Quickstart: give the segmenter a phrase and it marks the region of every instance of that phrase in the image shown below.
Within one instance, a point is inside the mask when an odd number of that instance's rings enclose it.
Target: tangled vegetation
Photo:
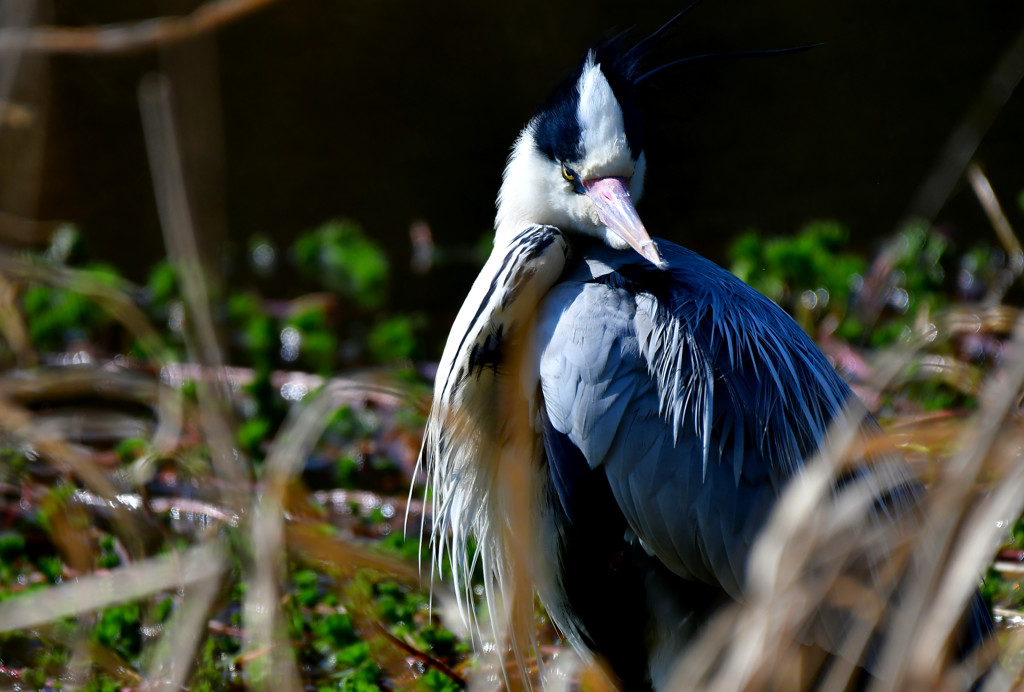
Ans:
[[[429,578],[418,571],[421,494],[408,495],[429,395],[429,379],[415,365],[430,356],[418,344],[425,317],[389,312],[387,255],[351,222],[331,222],[304,236],[282,253],[264,238],[253,238],[237,263],[248,266],[231,290],[198,307],[181,290],[182,273],[166,262],[154,267],[145,286],[132,286],[110,267],[88,262],[75,229],[63,228],[44,253],[2,260],[0,415],[0,608],[0,679],[5,686],[51,689],[119,690],[141,688],[148,679],[172,680],[191,689],[455,690],[485,667],[455,623],[442,621],[447,595],[438,577],[431,609]],[[788,238],[767,239],[752,230],[735,241],[730,256],[733,271],[794,314],[887,425],[920,424],[921,435],[904,450],[924,478],[947,456],[988,372],[1001,362],[1016,311],[1003,305],[1020,273],[1021,256],[988,246],[963,250],[924,225],[906,228],[873,264],[845,251],[846,231],[835,222],[817,222]],[[1007,527],[1006,544],[985,583],[985,594],[1007,624],[1023,606],[1024,571],[1006,567],[1024,557],[1024,524]],[[878,385],[870,360],[879,349],[911,343],[919,350],[898,382]],[[258,292],[259,278],[291,271],[306,289],[296,298]],[[549,658],[568,655],[541,612],[542,650]],[[212,356],[201,344],[203,319],[215,324],[225,348]],[[197,572],[183,580],[168,560]]]

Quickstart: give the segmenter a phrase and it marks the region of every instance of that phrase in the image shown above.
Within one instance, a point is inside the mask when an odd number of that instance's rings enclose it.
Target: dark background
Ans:
[[[29,106],[34,120],[1,133],[0,239],[15,246],[42,242],[55,221],[77,222],[94,257],[111,262],[137,281],[163,252],[138,110],[138,81],[151,70],[164,69],[172,78],[199,232],[214,257],[256,232],[268,235],[283,248],[299,233],[333,217],[353,218],[386,247],[394,262],[393,309],[426,309],[446,325],[476,271],[470,264],[454,264],[421,278],[408,273],[410,223],[425,220],[439,246],[471,245],[490,228],[504,160],[517,133],[554,83],[577,63],[589,43],[616,30],[634,27],[646,35],[684,6],[679,3],[550,3],[531,0],[512,3],[282,0],[213,35],[169,50],[123,56],[64,56],[28,59],[12,101]],[[851,244],[868,253],[899,224],[954,129],[976,103],[985,81],[1024,25],[1024,4],[1017,0],[858,2],[704,0],[660,49],[665,60],[704,52],[783,47],[822,42],[814,51],[779,58],[696,62],[659,79],[648,126],[648,188],[639,210],[652,234],[675,240],[722,262],[729,238],[752,226],[773,234],[791,233],[809,219],[836,218],[851,228]],[[1024,226],[1015,198],[1024,187],[1024,95],[1015,92],[988,130],[977,155],[1017,229]],[[42,11],[45,22],[81,26],[192,11],[199,3],[59,0]],[[969,188],[961,182],[936,217],[961,244],[994,238]]]

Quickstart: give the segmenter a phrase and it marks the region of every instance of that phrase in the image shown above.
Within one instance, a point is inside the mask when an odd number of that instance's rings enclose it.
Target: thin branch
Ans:
[[[428,667],[435,669],[448,677],[457,684],[460,689],[466,689],[467,683],[465,679],[453,669],[440,660],[422,651],[396,636],[380,623],[375,621],[375,625],[381,634],[391,643],[404,651],[410,656],[418,660]]]
[[[967,170],[967,176],[973,190],[1005,250],[1011,259],[1011,268],[1015,276],[1020,274],[1024,260],[1024,251],[1003,210],[987,177],[982,170],[976,163],[971,163]]]
[[[45,26],[30,28],[0,28],[0,53],[91,54],[114,55],[147,51],[179,43],[217,30],[271,4],[277,0],[211,0],[185,16],[167,16],[135,22],[124,22],[98,26],[78,27]]]

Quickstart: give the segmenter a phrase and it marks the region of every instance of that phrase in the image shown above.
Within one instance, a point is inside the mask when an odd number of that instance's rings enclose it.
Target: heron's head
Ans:
[[[618,249],[630,248],[657,265],[662,261],[633,205],[642,195],[645,165],[639,116],[633,104],[632,66],[629,61],[598,49],[590,51],[574,74],[553,93],[539,113],[531,119],[520,135],[510,156],[499,196],[496,224],[499,244],[504,234],[511,238],[529,224],[553,225],[565,233],[593,236]]]

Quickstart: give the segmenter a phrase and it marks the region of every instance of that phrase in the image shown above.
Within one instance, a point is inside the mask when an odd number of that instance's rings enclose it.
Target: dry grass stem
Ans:
[[[146,355],[157,367],[166,368],[171,364],[171,356],[158,333],[143,312],[131,299],[139,290],[124,280],[111,286],[82,271],[69,268],[38,264],[4,253],[0,253],[0,274],[8,280],[20,283],[38,283],[74,292],[89,298],[129,332]],[[159,387],[152,403],[156,404],[158,427],[152,438],[153,447],[163,453],[170,453],[177,445],[181,435],[184,402],[179,391],[169,387]],[[65,371],[50,375],[36,371],[22,386],[29,387],[28,381],[35,380],[41,389],[52,387],[57,379],[67,379],[70,384],[77,378],[89,377],[81,373],[71,374]],[[95,375],[90,386],[96,390],[117,391],[126,382],[114,382],[114,374]]]
[[[420,585],[420,573],[416,567],[403,560],[388,555],[372,547],[363,546],[339,539],[324,532],[322,525],[289,523],[284,530],[289,551],[300,561],[326,567],[344,577],[351,577],[358,569],[372,569],[410,585]]]
[[[77,478],[94,492],[111,502],[116,502],[120,489],[113,484],[102,468],[97,465],[91,457],[59,436],[55,435],[52,429],[40,429],[32,413],[6,396],[0,395],[0,429],[29,445],[36,453],[58,467],[74,474]]]
[[[211,302],[191,215],[173,115],[169,82],[162,75],[149,75],[140,87],[140,104],[159,214],[169,255],[178,274],[187,316],[186,342],[195,362],[211,367],[217,378],[198,380],[197,389],[203,423],[212,454],[215,471],[222,481],[227,503],[237,511],[245,504],[245,489],[252,480],[245,462],[234,447],[231,424],[228,420],[230,391],[223,373],[223,358],[210,308]]]
[[[1024,252],[1001,206],[989,181],[980,167],[975,163],[971,163],[967,169],[967,177],[973,190],[1006,252],[1012,259],[1011,267],[1016,277],[1024,268]]]
[[[145,674],[147,689],[173,691],[188,689],[188,676],[194,666],[197,652],[210,622],[210,613],[222,586],[221,573],[209,579],[196,581],[183,590],[179,606],[165,625],[159,642],[153,646],[155,654],[146,669]],[[223,554],[219,559],[224,562]]]
[[[210,447],[214,470],[221,481],[222,498],[231,511],[248,515],[252,559],[244,565],[246,588],[242,606],[243,626],[248,635],[242,657],[252,657],[252,681],[258,688],[298,692],[302,687],[293,653],[287,643],[287,628],[280,609],[285,550],[282,496],[272,484],[264,484],[263,491],[251,496],[252,479],[247,462],[235,447],[230,419],[230,387],[224,368],[223,357],[210,307],[210,293],[204,273],[186,187],[171,98],[170,83],[166,76],[153,74],[141,83],[139,99],[158,208],[168,252],[178,276],[187,313],[186,343],[194,361],[202,364],[208,376],[197,380],[197,393],[205,437]],[[274,466],[269,458],[265,469],[272,478]]]
[[[286,630],[280,616],[280,586],[284,578],[282,556],[288,545],[313,559],[335,559],[340,570],[349,571],[360,565],[374,565],[400,576],[409,569],[400,563],[340,542],[329,542],[313,528],[292,527],[286,530],[285,521],[286,494],[291,480],[300,472],[311,449],[324,432],[332,412],[351,399],[356,392],[380,389],[371,385],[346,381],[331,381],[311,400],[293,410],[273,441],[265,459],[263,479],[252,510],[250,540],[254,552],[253,571],[244,609],[244,627],[250,634],[250,650],[265,650],[274,661],[274,676],[268,679],[297,690],[301,688],[298,678],[285,658],[290,648],[276,646],[279,637],[284,637]]]
[[[116,604],[142,599],[162,591],[176,591],[192,584],[216,578],[224,569],[224,544],[218,540],[209,540],[180,552],[174,552],[140,561],[107,572],[81,576],[75,581],[56,585],[0,602],[0,631],[21,630],[45,624],[64,617],[74,617]]]
[[[17,287],[9,281],[0,272],[0,333],[13,352],[19,365],[31,367],[37,364],[36,354],[32,347],[28,327],[17,304],[19,295]]]
[[[187,15],[159,17],[137,22],[129,22],[93,27],[52,27],[12,28],[10,24],[0,31],[0,53],[91,54],[112,55],[146,51],[173,45],[213,32],[254,12],[273,4],[276,0],[209,0]],[[9,4],[16,6],[29,3],[14,2]]]
[[[12,47],[5,59],[0,61],[0,116],[0,133],[4,130],[4,125],[8,120],[7,114],[13,107],[11,96],[18,76],[21,69],[24,51],[16,47]],[[37,4],[31,0],[20,2],[7,2],[0,6],[0,36],[5,32],[25,32],[35,17],[37,10]]]

